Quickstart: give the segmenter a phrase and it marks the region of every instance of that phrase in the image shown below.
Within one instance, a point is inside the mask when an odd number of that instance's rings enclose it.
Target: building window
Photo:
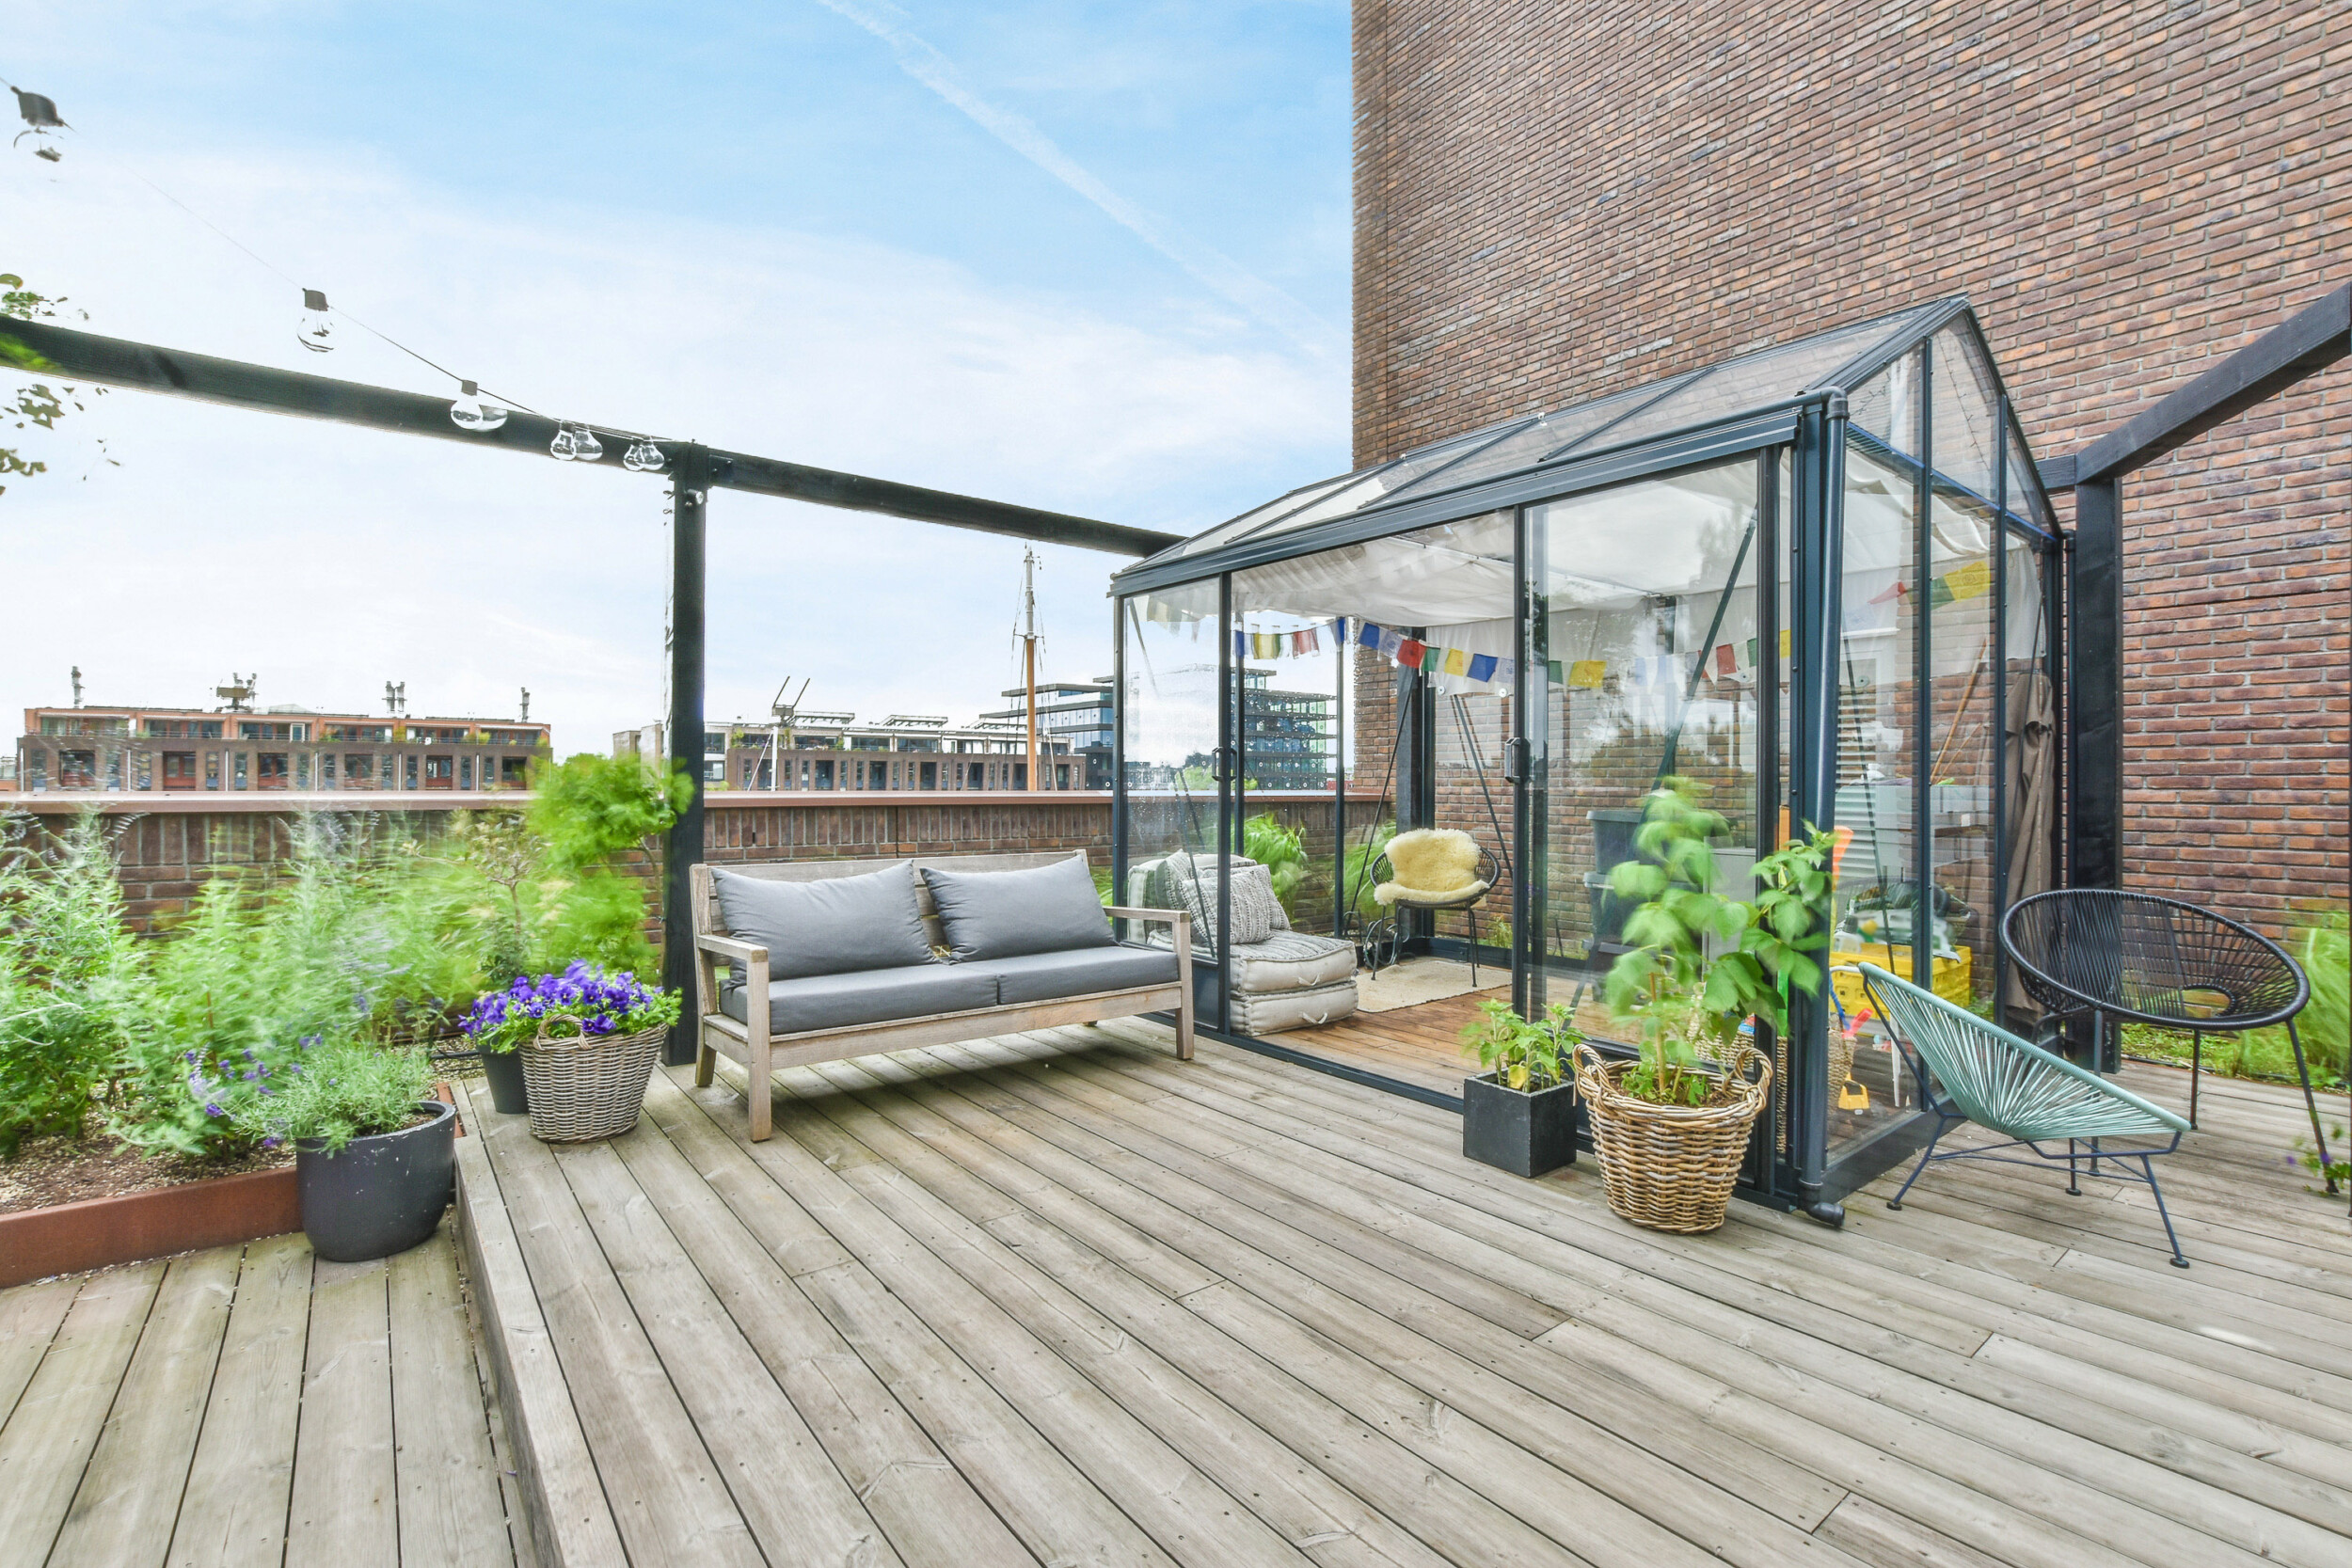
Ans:
[[[412,793],[420,788],[420,757],[410,752],[403,758],[403,788]]]
[[[337,759],[334,753],[322,753],[319,758],[319,787],[323,790],[331,790],[337,787]]]
[[[450,755],[427,755],[423,760],[423,786],[427,789],[453,789],[455,785],[455,759]]]
[[[1011,787],[1017,790],[1025,790],[1028,786],[1027,766],[1026,761],[1010,765],[1013,781]]]
[[[240,791],[247,789],[249,785],[248,771],[250,753],[241,751],[232,754],[232,789]]]
[[[56,784],[60,789],[91,789],[96,787],[96,752],[89,750],[60,750],[57,753]]]
[[[305,752],[295,754],[294,786],[297,791],[308,792],[311,786],[312,757],[310,753]]]
[[[889,782],[888,777],[889,766],[886,762],[874,761],[868,764],[868,788],[887,790]]]
[[[509,757],[501,759],[501,787],[528,788],[528,758]]]
[[[374,776],[374,756],[364,753],[353,753],[345,755],[343,787],[348,788],[364,788],[373,786]]]
[[[815,762],[815,776],[814,788],[820,790],[831,790],[834,786],[834,762],[830,759],[824,759]]]
[[[218,791],[222,785],[221,764],[221,753],[208,751],[204,754],[204,788],[209,791]]]
[[[198,785],[195,753],[186,752],[167,752],[163,754],[162,788],[167,791],[197,789]]]
[[[968,765],[969,770],[968,787],[974,789],[983,789],[987,787],[986,779],[986,764],[976,762]]]
[[[29,749],[25,752],[23,784],[27,791],[44,791],[48,787],[47,752],[37,749]]]
[[[258,754],[256,768],[256,781],[259,788],[265,790],[283,790],[289,786],[289,755],[282,752],[264,752]]]
[[[920,763],[919,787],[925,791],[936,790],[938,784],[938,763],[930,761]]]
[[[458,759],[457,768],[457,788],[462,791],[471,791],[474,787],[474,769],[475,760],[470,754]]]
[[[1071,769],[1068,764],[1057,764],[1055,769],[1055,788],[1058,790],[1068,790],[1071,786]]]

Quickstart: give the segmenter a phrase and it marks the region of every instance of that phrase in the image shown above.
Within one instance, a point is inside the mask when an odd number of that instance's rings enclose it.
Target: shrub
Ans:
[[[21,814],[0,815],[0,1156],[10,1155],[25,1135],[81,1133],[93,1105],[110,1085],[123,1040],[123,1011],[136,969],[135,941],[124,927],[113,836],[95,809],[86,811],[43,852],[29,847],[31,819]]]
[[[1540,1022],[1521,1019],[1506,1002],[1490,999],[1479,1003],[1481,1017],[1464,1028],[1460,1037],[1467,1052],[1473,1053],[1483,1069],[1508,1087],[1532,1093],[1557,1085],[1564,1078],[1563,1053],[1571,1051],[1583,1037],[1569,1021],[1569,1007],[1565,1004],[1552,1004]]]
[[[345,1039],[334,1042],[304,1042],[294,1058],[264,1077],[241,1077],[204,1083],[199,1090],[241,1140],[271,1147],[290,1138],[335,1152],[356,1137],[392,1132],[407,1126],[419,1102],[428,1098],[430,1066],[421,1050],[380,1048],[361,1039]]]
[[[1300,832],[1283,825],[1270,811],[1245,819],[1243,855],[1267,867],[1274,894],[1287,913],[1295,918],[1298,913],[1291,902],[1308,870],[1308,860]]]

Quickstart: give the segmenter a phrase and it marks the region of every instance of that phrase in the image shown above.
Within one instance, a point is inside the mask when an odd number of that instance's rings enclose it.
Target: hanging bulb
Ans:
[[[452,403],[450,411],[453,421],[462,429],[474,432],[485,432],[497,429],[505,422],[509,412],[504,407],[481,400],[477,384],[469,380],[461,380],[461,395]]]
[[[297,341],[307,349],[320,353],[332,352],[332,324],[328,313],[330,309],[323,292],[306,288],[302,291],[304,303],[297,332]]]
[[[20,114],[27,128],[16,136],[12,145],[21,144],[29,136],[35,141],[31,150],[34,156],[54,164],[61,162],[62,152],[53,145],[51,130],[68,128],[59,116],[55,102],[47,96],[11,87],[17,99]]]
[[[574,460],[580,455],[578,442],[569,423],[559,423],[559,428],[550,444],[550,455],[559,460],[569,462]]]
[[[665,455],[659,447],[649,440],[640,438],[626,450],[623,458],[624,467],[633,471],[655,471],[663,467],[666,461]]]
[[[591,428],[580,424],[576,429],[576,450],[579,460],[593,462],[599,461],[604,451],[601,444]]]

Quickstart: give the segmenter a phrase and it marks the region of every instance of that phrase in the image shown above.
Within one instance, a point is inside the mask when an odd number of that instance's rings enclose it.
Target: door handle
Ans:
[[[1518,784],[1526,782],[1530,776],[1532,766],[1532,747],[1528,737],[1518,736],[1506,740],[1503,760],[1503,778],[1505,783]]]

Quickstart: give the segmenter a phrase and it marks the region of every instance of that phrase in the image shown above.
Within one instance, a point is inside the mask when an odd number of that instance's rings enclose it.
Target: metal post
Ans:
[[[1925,990],[1934,990],[1934,842],[1932,782],[1934,675],[1932,636],[1931,551],[1933,341],[1919,344],[1917,408],[1919,460],[1914,485],[1915,554],[1911,603],[1915,618],[1913,857],[1915,895],[1912,917],[1911,980]]]
[[[1337,623],[1339,633],[1334,653],[1334,712],[1331,731],[1334,823],[1332,855],[1333,898],[1333,938],[1344,938],[1347,934],[1347,895],[1344,857],[1347,839],[1346,808],[1346,752],[1345,747],[1349,644],[1344,634],[1346,623],[1343,619]]]
[[[1797,649],[1790,792],[1799,818],[1818,831],[1835,827],[1838,779],[1836,734],[1839,695],[1836,649],[1841,625],[1840,591],[1844,427],[1848,411],[1843,395],[1803,412],[1793,465],[1791,610]],[[1844,1208],[1822,1197],[1826,1173],[1827,1047],[1828,1008],[1820,995],[1800,991],[1791,998],[1789,1108],[1790,1153],[1800,1202],[1811,1216],[1828,1225],[1843,1225]]]
[[[2010,586],[2007,566],[2010,551],[2008,460],[2013,412],[2006,396],[1996,400],[1994,487],[1993,602],[1994,606],[1992,721],[1994,765],[1991,782],[1993,863],[1992,867],[1993,914],[1989,928],[1979,940],[1980,949],[1989,936],[1993,963],[1993,1016],[1996,1022],[2006,1022],[2007,955],[1999,937],[2009,906],[2007,773],[2010,760],[2007,726],[2009,673],[2008,626]]]
[[[1781,848],[1780,812],[1785,794],[1780,764],[1782,722],[1781,701],[1780,606],[1782,521],[1779,509],[1779,476],[1783,448],[1770,448],[1757,454],[1756,571],[1757,691],[1756,824],[1753,844],[1759,859]],[[1777,1175],[1780,1130],[1787,1125],[1788,1084],[1776,1081],[1754,1147],[1762,1148],[1761,1158],[1750,1153],[1752,1180],[1775,1196],[1784,1196]],[[1780,1043],[1770,1023],[1759,1021],[1756,1044],[1768,1060],[1778,1060]]]
[[[706,488],[709,479],[707,449],[691,445],[678,449],[673,478],[673,568],[670,649],[669,766],[686,769],[693,781],[692,796],[667,833],[664,852],[663,984],[689,998],[679,1023],[671,1029],[665,1058],[672,1066],[692,1062],[696,1048],[696,968],[691,913],[691,872],[705,858],[704,758],[705,705]]]
[[[2120,480],[2106,479],[2077,483],[2071,579],[2072,677],[2067,715],[2073,768],[2068,879],[2070,887],[2121,887],[2122,784],[2120,773],[2122,590]]]
[[[1128,710],[1125,632],[1132,600],[1124,597],[1113,597],[1113,693],[1111,746],[1111,863],[1113,885],[1112,905],[1127,906],[1127,852],[1130,808],[1126,772],[1124,736]],[[1123,935],[1128,929],[1122,922],[1120,928]]]
[[[1540,578],[1542,531],[1523,506],[1514,512],[1516,675],[1511,693],[1512,735],[1506,741],[1506,773],[1514,787],[1514,828],[1517,871],[1512,891],[1513,1004],[1522,1018],[1535,1019],[1548,1001],[1542,956],[1548,952],[1542,938],[1549,904],[1548,792],[1536,780],[1537,768],[1548,768],[1549,685],[1534,679],[1548,658],[1548,625]],[[1530,694],[1545,691],[1541,712],[1531,713]]]

